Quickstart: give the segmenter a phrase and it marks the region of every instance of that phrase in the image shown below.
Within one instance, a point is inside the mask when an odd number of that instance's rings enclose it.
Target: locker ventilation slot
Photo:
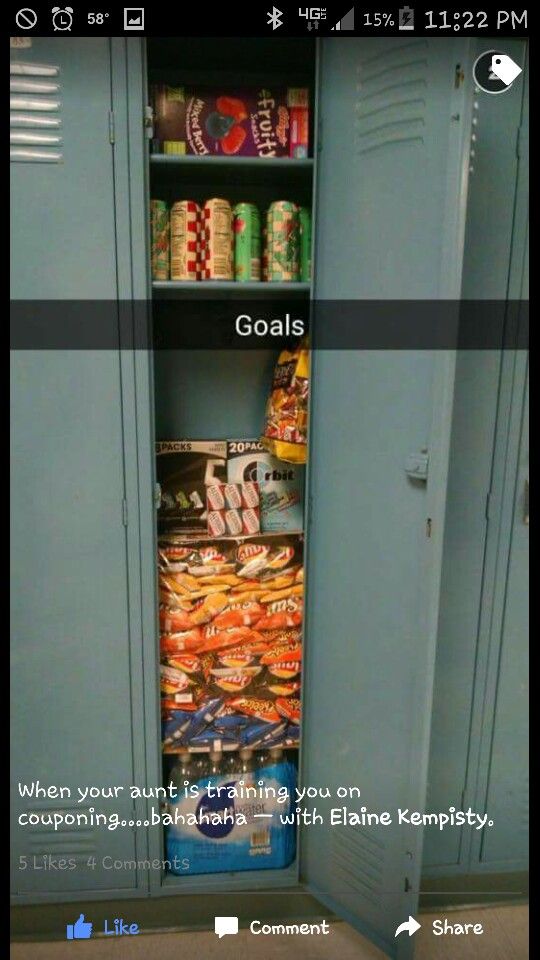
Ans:
[[[59,163],[63,158],[61,147],[63,141],[61,133],[62,120],[60,114],[62,103],[60,97],[61,85],[58,79],[59,71],[58,66],[23,63],[18,61],[10,63],[10,160],[14,162],[26,162]]]
[[[382,892],[385,860],[385,847],[383,843],[359,828],[343,827],[334,827],[331,832],[332,836],[332,887],[337,892],[348,893],[353,892],[360,895],[375,906],[380,905],[380,896]]]
[[[91,826],[68,826],[55,830],[53,826],[41,825],[26,827],[28,842],[27,848],[29,855],[37,857],[47,855],[80,858],[84,858],[96,852],[95,829]],[[39,806],[34,803],[29,803],[26,811],[40,816],[57,812],[63,814],[86,814],[91,822],[90,808],[79,805],[75,807],[56,805]]]
[[[354,126],[356,153],[362,154],[398,143],[424,143],[428,61],[427,56],[428,42],[417,38],[414,44],[404,43],[363,60],[357,67],[357,76]]]

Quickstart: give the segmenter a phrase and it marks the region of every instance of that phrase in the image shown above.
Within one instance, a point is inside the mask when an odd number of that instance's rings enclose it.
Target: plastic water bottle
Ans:
[[[258,764],[260,768],[271,767],[283,763],[285,758],[282,747],[273,747],[268,750],[261,753],[258,759]]]

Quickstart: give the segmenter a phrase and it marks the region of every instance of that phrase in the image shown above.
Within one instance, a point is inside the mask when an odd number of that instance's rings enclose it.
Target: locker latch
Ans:
[[[146,105],[144,111],[144,123],[143,123],[146,135],[148,139],[152,139],[154,134],[153,123],[154,125],[154,115],[152,107],[150,105]]]
[[[410,478],[416,480],[427,481],[429,469],[429,456],[426,450],[409,454],[405,463],[405,472]]]

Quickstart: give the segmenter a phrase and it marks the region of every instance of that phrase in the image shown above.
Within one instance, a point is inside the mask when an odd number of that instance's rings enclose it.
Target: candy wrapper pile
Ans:
[[[221,748],[296,746],[299,740],[303,604],[303,539],[301,535],[263,535],[230,539],[192,539],[183,534],[168,533],[159,537],[160,630],[162,735],[164,752],[171,752],[181,747],[217,749],[216,741],[221,741]]]

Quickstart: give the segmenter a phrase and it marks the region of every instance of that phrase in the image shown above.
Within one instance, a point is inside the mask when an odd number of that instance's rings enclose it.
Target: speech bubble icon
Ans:
[[[491,73],[493,74],[507,86],[511,84],[522,71],[522,70],[509,56],[497,53],[492,56],[491,65]]]
[[[238,917],[230,917],[215,917],[215,932],[220,939],[226,935],[234,935],[238,934],[239,924]]]

